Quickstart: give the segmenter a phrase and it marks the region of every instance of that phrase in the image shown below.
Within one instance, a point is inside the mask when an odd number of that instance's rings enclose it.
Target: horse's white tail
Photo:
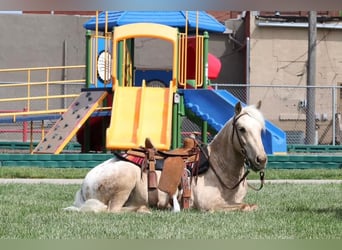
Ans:
[[[69,207],[64,208],[65,211],[69,211],[86,212],[102,212],[107,211],[107,205],[96,199],[91,199],[85,200],[82,194],[82,193],[81,189],[77,191],[75,197],[74,205]]]
[[[85,202],[85,200],[82,194],[82,189],[79,189],[76,193],[75,195],[74,206],[80,208]]]

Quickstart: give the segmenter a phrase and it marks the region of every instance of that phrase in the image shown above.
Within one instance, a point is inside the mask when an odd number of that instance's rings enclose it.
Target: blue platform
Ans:
[[[196,90],[180,90],[179,92],[184,95],[185,107],[189,109],[197,116],[208,123],[211,127],[217,131],[220,131],[229,119],[234,116],[236,102],[241,101],[225,90],[216,90],[198,89]],[[265,121],[266,131],[262,135],[262,139],[265,150],[267,154],[282,153],[287,153],[286,133],[267,120]],[[244,107],[247,104],[241,103]]]

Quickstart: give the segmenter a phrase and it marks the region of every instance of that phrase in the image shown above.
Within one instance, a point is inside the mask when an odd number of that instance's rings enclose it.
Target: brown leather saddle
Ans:
[[[135,157],[135,163],[141,166],[142,172],[147,172],[148,180],[148,198],[150,206],[157,206],[158,200],[158,189],[167,193],[168,193],[171,198],[176,192],[178,188],[182,188],[182,200],[181,204],[183,209],[187,209],[190,205],[191,189],[191,173],[189,173],[189,165],[194,166],[198,165],[200,149],[197,141],[192,138],[185,138],[182,147],[168,151],[160,151],[156,149],[150,139],[146,138],[144,147],[128,150],[126,153],[126,159],[131,160]],[[155,165],[162,160],[163,164],[160,178],[158,184],[156,170],[161,170]]]

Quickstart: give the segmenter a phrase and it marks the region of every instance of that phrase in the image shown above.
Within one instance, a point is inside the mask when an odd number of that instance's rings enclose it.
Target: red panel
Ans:
[[[187,61],[187,78],[190,79],[195,79],[195,65],[196,55],[195,51],[196,47],[196,41],[195,37],[192,37],[188,38]],[[217,57],[210,53],[208,53],[208,77],[211,81],[212,80],[217,78],[220,72],[221,68],[221,63],[219,59]]]

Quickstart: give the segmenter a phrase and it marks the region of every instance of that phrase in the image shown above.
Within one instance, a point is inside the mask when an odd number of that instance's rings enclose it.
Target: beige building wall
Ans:
[[[300,102],[306,100],[306,91],[304,87],[306,86],[307,73],[306,64],[308,56],[308,28],[293,28],[289,22],[287,27],[260,27],[256,25],[257,20],[252,15],[250,29],[250,83],[252,87],[250,93],[250,102],[255,103],[258,99],[263,100],[263,104],[262,108],[267,119],[286,130],[300,130],[300,126],[305,120],[305,110],[300,108]],[[316,86],[341,86],[342,82],[342,29],[330,29],[318,28],[317,33],[316,70]],[[317,125],[320,125],[320,133],[323,133],[329,122],[332,118],[332,93],[331,89],[325,89],[321,88],[316,90],[316,112],[318,116],[327,115],[327,121],[322,121]],[[253,88],[253,85],[282,85],[301,86],[304,88]],[[340,91],[336,91],[337,108],[337,112],[342,112]]]

